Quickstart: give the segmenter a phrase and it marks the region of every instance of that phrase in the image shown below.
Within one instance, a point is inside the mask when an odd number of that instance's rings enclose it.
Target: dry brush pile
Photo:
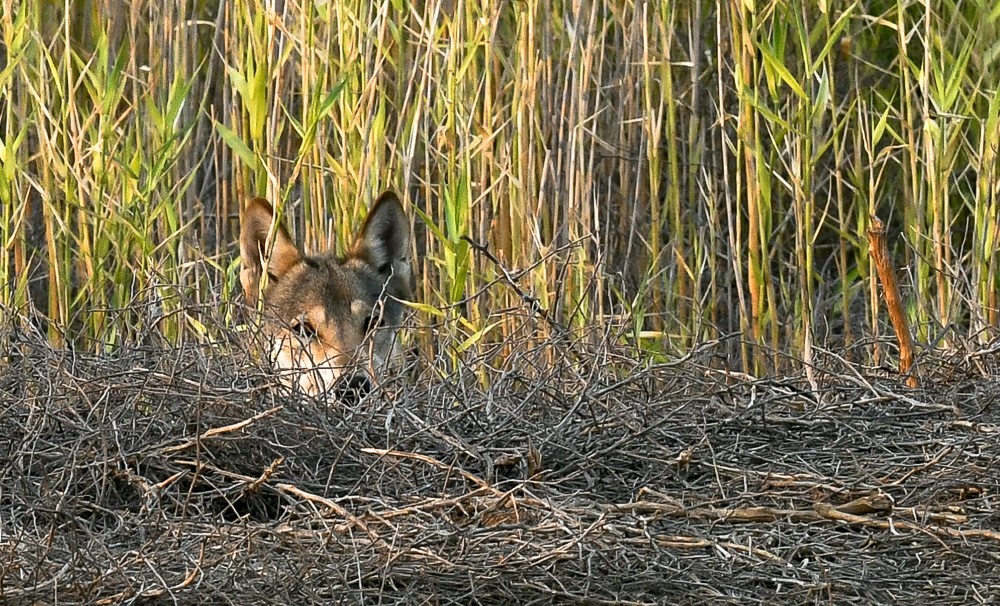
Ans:
[[[669,365],[637,364],[631,354],[593,336],[513,348],[507,357],[469,361],[445,373],[443,360],[425,359],[353,407],[337,406],[283,392],[251,358],[224,354],[206,347],[134,347],[99,356],[56,350],[27,334],[10,332],[4,338],[0,384],[0,602],[7,604],[227,603],[232,604],[622,604],[910,602],[968,604],[1000,600],[1000,414],[994,360],[989,353],[924,364],[925,388],[915,391],[826,353],[811,385],[804,376],[759,380],[725,371],[715,343]]]

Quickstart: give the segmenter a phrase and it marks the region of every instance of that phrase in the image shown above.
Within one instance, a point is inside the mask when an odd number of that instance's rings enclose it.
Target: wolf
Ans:
[[[401,359],[398,331],[405,313],[404,301],[412,299],[415,288],[410,249],[410,224],[398,196],[388,190],[375,201],[352,245],[342,258],[330,251],[308,256],[296,246],[284,225],[275,219],[273,207],[263,198],[252,199],[240,215],[241,284],[248,304],[262,311],[261,324],[270,363],[286,386],[316,396],[323,396],[350,403],[357,401],[369,392],[373,382]],[[266,252],[272,228],[274,241],[269,257]],[[261,282],[266,270],[267,279],[261,291]],[[262,305],[256,306],[260,295]]]

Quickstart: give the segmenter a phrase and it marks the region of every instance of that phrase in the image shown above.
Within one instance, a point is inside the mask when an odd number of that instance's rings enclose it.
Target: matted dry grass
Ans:
[[[0,600],[5,604],[332,604],[532,604],[875,603],[971,604],[1000,601],[1000,406],[992,353],[924,363],[925,389],[913,391],[826,354],[817,370],[818,392],[801,377],[761,380],[726,372],[716,344],[672,365],[638,365],[627,350],[564,341],[518,352],[497,369],[480,359],[442,377],[433,359],[350,408],[283,393],[252,360],[200,347],[123,349],[114,355],[78,355],[52,349],[29,335],[8,333],[3,342],[0,382]]]

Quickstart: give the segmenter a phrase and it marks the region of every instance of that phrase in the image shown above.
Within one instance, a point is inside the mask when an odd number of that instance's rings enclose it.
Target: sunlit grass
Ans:
[[[659,357],[735,332],[731,363],[754,373],[778,369],[780,351],[809,362],[814,348],[843,346],[887,331],[863,241],[870,214],[886,220],[908,310],[920,343],[940,345],[993,338],[998,315],[997,205],[1000,12],[989,2],[597,2],[467,0],[195,3],[132,1],[3,3],[0,24],[6,62],[0,71],[0,302],[10,313],[40,319],[54,341],[105,349],[155,328],[168,340],[215,339],[237,320],[225,303],[238,291],[235,240],[239,203],[249,195],[266,195],[306,249],[343,248],[382,189],[398,190],[415,220],[419,298],[424,321],[446,319],[440,330],[417,332],[420,346],[448,338],[456,363],[464,350],[545,338],[554,326],[629,325],[617,336]],[[550,321],[524,321],[510,310],[528,313],[535,300]]]

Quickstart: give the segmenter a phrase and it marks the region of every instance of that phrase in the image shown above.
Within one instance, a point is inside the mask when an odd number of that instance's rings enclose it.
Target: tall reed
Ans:
[[[450,339],[455,363],[469,348],[526,346],[550,332],[598,325],[655,356],[678,354],[706,340],[737,332],[729,364],[767,373],[796,358],[808,363],[818,347],[842,347],[885,330],[863,238],[870,214],[886,220],[911,319],[926,346],[992,339],[998,319],[997,190],[999,11],[989,2],[862,2],[782,0],[747,2],[500,0],[216,2],[82,1],[4,2],[0,18],[5,62],[0,72],[0,239],[0,306],[44,325],[54,341],[100,349],[156,331],[169,340],[218,338],[239,320],[227,304],[238,292],[235,239],[240,202],[249,195],[266,195],[306,248],[343,248],[381,189],[398,189],[415,220],[421,316],[446,319],[437,332],[418,331],[421,344],[431,349]]]

